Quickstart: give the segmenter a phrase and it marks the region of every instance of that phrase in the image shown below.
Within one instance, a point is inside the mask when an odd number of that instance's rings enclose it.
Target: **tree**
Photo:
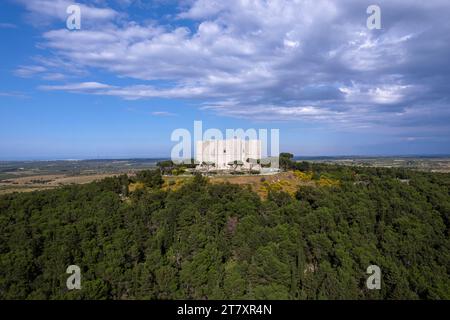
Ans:
[[[305,161],[301,161],[301,162],[296,163],[295,168],[296,166],[296,169],[304,172],[308,172],[312,170],[312,166],[310,162]]]
[[[246,161],[248,164],[249,162],[249,173],[252,173],[254,166],[259,165],[260,163],[260,159],[247,158]]]
[[[237,172],[236,171],[239,166],[240,169],[243,165],[243,162],[238,160],[235,160],[230,162],[227,164],[233,168],[233,172]]]
[[[292,160],[294,156],[290,153],[280,153],[279,158],[279,163],[281,168],[285,171],[286,171],[291,168],[292,168],[294,162]]]
[[[215,163],[213,162],[207,161],[205,162],[206,161],[202,162],[202,166],[206,167],[207,174],[208,172],[209,174],[210,169],[214,167],[215,167]]]
[[[350,167],[312,163],[308,176],[315,174],[320,178],[340,181],[336,186],[321,185],[320,180],[308,180],[306,185],[299,186],[296,194],[272,191],[265,197],[242,185],[213,182],[199,174],[170,190],[163,187],[160,170],[146,170],[133,177],[119,176],[83,185],[76,185],[35,192],[0,195],[0,299],[406,299],[450,299],[450,240],[449,236],[450,174],[378,168]],[[81,266],[82,290],[68,291],[66,268],[73,264]],[[378,265],[382,271],[382,290],[369,290],[366,286],[368,265]],[[124,197],[121,190],[131,179],[145,181],[145,187],[131,192],[130,197]],[[410,184],[400,182],[398,176],[409,178]],[[371,183],[358,184],[362,179]],[[278,178],[291,175],[282,173]]]
[[[162,178],[161,172],[158,168],[158,170],[144,170],[137,173],[136,178],[138,181],[144,183],[145,186],[152,188],[157,188],[161,187],[164,182]]]
[[[158,162],[157,165],[161,171],[162,174],[172,173],[171,172],[175,166],[172,160],[166,160],[164,161]]]

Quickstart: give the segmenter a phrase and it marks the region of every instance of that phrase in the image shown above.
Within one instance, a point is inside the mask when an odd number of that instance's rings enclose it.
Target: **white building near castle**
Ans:
[[[196,155],[195,159],[200,168],[209,165],[216,170],[231,170],[235,169],[232,164],[235,163],[239,169],[254,170],[259,170],[260,166],[255,162],[261,159],[262,149],[262,144],[261,140],[249,139],[251,140],[235,139],[228,139],[226,140],[217,140],[197,141],[196,146]]]

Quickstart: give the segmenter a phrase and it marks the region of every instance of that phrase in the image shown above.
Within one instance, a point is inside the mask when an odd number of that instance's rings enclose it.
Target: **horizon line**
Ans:
[[[356,154],[326,155],[310,155],[298,156],[294,154],[294,159],[308,159],[331,158],[415,158],[419,157],[426,158],[450,158],[450,154],[441,154],[438,153],[434,154],[398,154],[394,155],[378,154],[371,155],[365,154]],[[119,160],[123,161],[128,160],[166,160],[171,158],[168,156],[166,157],[106,157],[88,158],[90,157],[82,158],[42,158],[40,159],[36,158],[20,159],[16,158],[4,159],[0,159],[0,163],[3,162],[40,162],[63,161],[110,161]],[[291,153],[289,152],[279,152],[282,153]]]

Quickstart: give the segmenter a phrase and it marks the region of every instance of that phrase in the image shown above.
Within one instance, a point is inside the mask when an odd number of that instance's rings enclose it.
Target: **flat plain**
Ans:
[[[137,171],[157,168],[157,162],[165,159],[108,159],[104,160],[65,160],[43,161],[0,161],[0,195],[15,192],[27,192],[41,190],[52,189],[62,186],[74,184],[83,184],[122,174],[134,175]],[[297,158],[296,161],[302,161],[352,166],[395,168],[403,168],[431,172],[450,172],[450,156],[424,156],[422,157],[312,157]],[[219,175],[211,177],[211,182],[229,182],[234,184],[247,185],[262,196],[268,184],[273,185],[281,182],[281,188],[286,191],[294,190],[300,181],[290,173],[281,173],[270,176],[248,175],[237,176],[227,175]],[[187,177],[164,177],[167,182],[174,180],[179,181]],[[300,183],[309,183],[303,179]]]

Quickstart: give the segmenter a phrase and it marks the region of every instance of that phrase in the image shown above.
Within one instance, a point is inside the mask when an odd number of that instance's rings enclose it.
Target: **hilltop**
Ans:
[[[189,178],[175,188],[169,188],[158,170],[138,172],[134,177],[122,175],[83,185],[66,186],[52,190],[0,196],[0,299],[339,299],[450,299],[450,196],[450,174],[419,172],[401,169],[369,168],[313,164],[306,170],[288,172],[283,175],[297,175],[306,182],[296,186],[294,193],[277,187],[268,189],[264,197],[242,185],[226,183],[199,175]],[[78,265],[82,273],[82,290],[68,291],[66,287],[66,267],[73,264]],[[370,290],[366,287],[367,269],[371,265],[380,266],[382,274],[381,290]],[[132,189],[138,183],[141,187]]]

